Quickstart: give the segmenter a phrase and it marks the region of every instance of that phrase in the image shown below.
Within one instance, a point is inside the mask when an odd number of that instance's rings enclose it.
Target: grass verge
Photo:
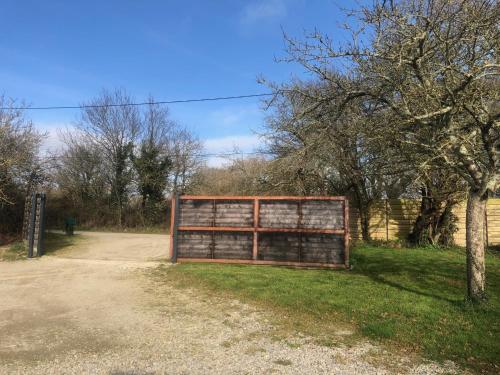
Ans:
[[[77,241],[79,240],[79,235],[69,236],[60,233],[46,232],[44,242],[45,254],[51,254],[71,246]],[[27,259],[27,245],[21,241],[17,241],[6,246],[0,247],[0,261],[14,261]]]
[[[4,246],[0,248],[0,261],[11,261],[22,260],[27,258],[27,252],[24,245],[22,241],[18,241],[10,244],[11,245]]]
[[[247,303],[253,303],[272,311],[278,322],[295,330],[319,337],[326,342],[338,340],[338,328],[347,325],[354,328],[355,333],[351,338],[362,336],[379,341],[400,352],[419,353],[430,359],[440,361],[448,359],[482,373],[499,373],[500,366],[500,255],[490,252],[486,258],[489,301],[480,307],[465,303],[465,255],[463,250],[407,249],[390,249],[365,245],[352,250],[353,269],[349,271],[306,270],[275,267],[204,264],[182,264],[175,267],[164,268],[164,277],[180,286],[199,287],[212,293],[229,294]]]

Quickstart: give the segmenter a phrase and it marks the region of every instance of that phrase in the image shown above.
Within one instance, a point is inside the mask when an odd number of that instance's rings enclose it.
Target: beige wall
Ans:
[[[385,240],[395,240],[400,239],[404,240],[410,232],[419,212],[420,200],[398,199],[378,200],[371,209],[370,232],[372,239]],[[487,224],[488,242],[492,245],[500,245],[500,199],[489,199],[487,206]],[[465,246],[465,211],[466,205],[464,203],[456,207],[454,211],[458,218],[458,230],[454,236],[456,244],[460,246]],[[350,207],[350,222],[351,238],[356,239],[361,239],[361,229],[357,209]]]

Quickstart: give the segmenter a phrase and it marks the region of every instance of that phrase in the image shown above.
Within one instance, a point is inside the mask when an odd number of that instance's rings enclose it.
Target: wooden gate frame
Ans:
[[[232,196],[174,195],[171,204],[170,247],[169,252],[172,263],[221,263],[244,264],[267,265],[279,265],[297,267],[336,268],[349,268],[349,206],[347,197],[343,196],[308,196],[304,197],[292,196]],[[258,234],[263,232],[315,234],[340,234],[344,236],[344,264],[281,261],[269,260],[258,260]],[[259,227],[259,219],[260,201],[267,201],[316,201],[320,200],[329,201],[342,201],[343,207],[344,229],[318,229],[296,228],[265,228]],[[179,231],[238,232],[253,232],[253,255],[251,260],[241,259],[222,259],[200,258],[177,258],[177,237]],[[254,214],[253,227],[193,226],[179,226],[178,220],[179,216],[180,200],[234,200],[247,201],[249,200],[254,202]]]

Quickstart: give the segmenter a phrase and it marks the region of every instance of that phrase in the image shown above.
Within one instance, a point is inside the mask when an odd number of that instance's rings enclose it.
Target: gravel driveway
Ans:
[[[165,283],[160,283],[150,276],[156,266],[166,261],[165,257],[168,252],[168,236],[158,235],[97,233],[86,232],[75,246],[53,255],[34,260],[0,263],[0,374],[273,374],[369,374],[402,373],[421,374],[454,372],[452,364],[438,365],[431,363],[415,365],[413,361],[386,353],[382,349],[367,343],[360,343],[349,348],[341,346],[333,348],[315,345],[309,337],[290,337],[285,340],[275,338],[263,312],[229,299],[208,298],[194,290],[179,290]]]

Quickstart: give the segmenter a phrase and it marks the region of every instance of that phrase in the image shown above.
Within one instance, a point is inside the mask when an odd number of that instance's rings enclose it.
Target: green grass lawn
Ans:
[[[328,341],[330,331],[333,343],[337,339],[334,333],[341,325],[353,327],[356,333],[350,339],[362,336],[381,341],[394,349],[406,353],[416,352],[434,360],[450,359],[460,364],[482,372],[498,373],[500,364],[500,255],[491,253],[487,255],[487,289],[490,301],[479,307],[465,303],[465,255],[463,250],[409,249],[390,249],[381,247],[361,246],[352,250],[351,258],[353,267],[352,271],[308,270],[277,267],[205,264],[183,264],[163,270],[163,276],[179,285],[196,286],[212,293],[230,294],[246,302],[254,303],[271,311],[278,317],[277,322]]]

